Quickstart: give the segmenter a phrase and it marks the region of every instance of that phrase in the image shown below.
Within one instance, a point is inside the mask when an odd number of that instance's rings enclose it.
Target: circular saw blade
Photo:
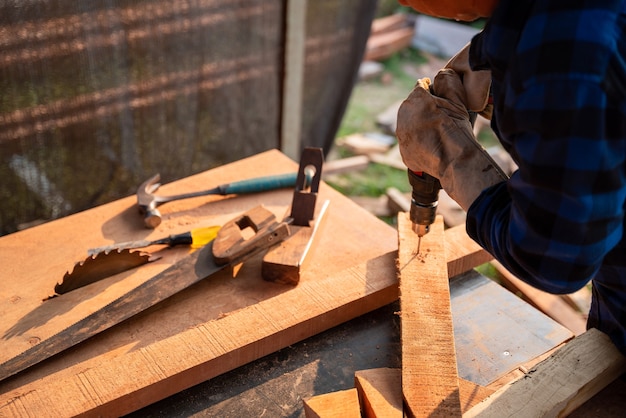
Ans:
[[[66,272],[61,283],[57,283],[54,288],[55,294],[60,295],[90,284],[111,276],[131,269],[142,265],[154,260],[150,253],[139,251],[132,251],[128,249],[116,250],[101,252],[89,257],[82,261],[76,263],[72,271]]]

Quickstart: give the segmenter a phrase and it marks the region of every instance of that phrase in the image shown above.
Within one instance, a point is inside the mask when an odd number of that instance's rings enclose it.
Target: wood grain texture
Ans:
[[[378,368],[376,369],[363,370],[355,372],[355,386],[358,391],[362,414],[365,418],[403,418],[402,379],[401,369],[385,368]]]
[[[357,390],[354,388],[341,391],[333,392],[316,396],[303,401],[305,416],[307,418],[361,418]]]
[[[537,365],[520,379],[502,388],[470,410],[464,417],[491,417],[498,418],[523,416],[528,417],[557,417],[566,416],[626,371],[626,360],[606,335],[595,329],[591,329],[565,345],[551,356]]]
[[[493,257],[468,236],[464,224],[450,228],[445,231],[445,242],[446,256],[448,260],[448,273],[449,277],[453,277],[489,261],[493,259]]]
[[[173,296],[154,307],[76,346],[72,349],[0,383],[0,416],[26,415],[63,417],[83,414],[117,416],[130,412],[396,300],[398,291],[395,264],[397,232],[326,185],[321,183],[319,200],[331,200],[326,220],[320,227],[317,245],[311,249],[306,269],[296,287],[267,282],[260,277],[261,256],[249,259],[233,278],[233,271],[225,270]],[[292,190],[286,189],[259,194],[240,196],[207,196],[173,202],[160,206],[163,221],[156,230],[145,229],[133,196],[56,221],[0,238],[3,286],[0,290],[0,335],[3,339],[0,360],[35,344],[62,324],[83,317],[164,270],[190,252],[189,248],[174,248],[162,251],[160,260],[42,303],[75,260],[83,259],[88,248],[124,241],[155,238],[185,231],[198,226],[221,225],[261,203],[281,219],[291,202]],[[245,178],[297,171],[297,164],[277,151],[270,151],[160,187],[159,193],[165,195],[195,191]]]
[[[431,226],[429,234],[422,238],[420,254],[416,254],[418,239],[411,227],[411,223],[406,213],[402,213],[398,215],[400,292],[402,357],[402,383],[405,411],[408,416],[448,417],[461,416],[461,409],[454,338],[447,265],[445,255],[444,228],[442,216],[438,216],[435,223]]]
[[[262,277],[266,280],[279,283],[295,285],[299,283],[302,270],[304,266],[309,251],[314,244],[316,233],[324,219],[330,201],[325,201],[318,205],[318,209],[314,219],[311,221],[309,226],[290,225],[290,235],[287,239],[271,249],[263,256],[262,267]]]
[[[470,381],[460,378],[459,379],[459,385],[462,413],[465,413],[477,404],[495,392],[495,390],[482,386]]]
[[[385,368],[357,371],[355,375],[355,385],[358,391],[362,414],[366,418],[399,418],[403,417],[401,369]],[[462,412],[464,413],[496,391],[479,385],[459,377],[459,386]]]

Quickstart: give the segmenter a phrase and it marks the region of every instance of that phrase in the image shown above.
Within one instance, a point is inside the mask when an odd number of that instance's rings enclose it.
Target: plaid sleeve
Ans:
[[[494,68],[494,128],[520,168],[506,184],[499,184],[483,192],[468,211],[468,233],[510,270],[533,286],[552,293],[569,293],[585,285],[599,270],[605,257],[622,240],[626,194],[626,93],[626,70],[624,48],[623,17],[610,7],[621,9],[620,2],[570,2],[549,1],[535,3],[513,48],[515,53],[506,59],[497,56],[492,62],[507,63],[508,68]],[[493,50],[504,51],[498,32],[510,34],[510,28],[499,27],[496,21],[486,32],[484,42],[488,51],[493,38]]]

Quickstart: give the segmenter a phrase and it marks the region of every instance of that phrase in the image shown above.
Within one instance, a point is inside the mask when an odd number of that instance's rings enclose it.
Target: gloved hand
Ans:
[[[469,62],[469,54],[470,44],[468,43],[465,47],[449,60],[444,68],[449,68],[455,71],[459,75],[465,91],[466,97],[465,105],[467,110],[475,112],[490,120],[492,113],[493,105],[489,104],[489,97],[491,81],[491,72],[487,70],[475,71],[471,70]]]
[[[445,68],[437,74],[431,87],[429,78],[421,79],[409,96],[401,105],[398,114],[396,133],[403,161],[408,168],[414,171],[423,171],[439,179],[442,187],[465,211],[485,188],[507,179],[504,173],[474,137],[467,109],[467,94],[460,77],[453,69]]]

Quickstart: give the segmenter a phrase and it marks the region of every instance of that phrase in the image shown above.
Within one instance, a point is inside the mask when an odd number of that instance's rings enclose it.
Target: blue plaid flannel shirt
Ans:
[[[593,279],[593,296],[588,325],[607,333],[619,349],[626,355],[626,244],[625,229],[626,173],[626,6],[624,1],[539,0],[531,1],[502,0],[482,32],[472,40],[470,59],[473,69],[491,69],[494,106],[492,126],[502,143],[519,167],[509,181],[484,190],[468,211],[467,228],[469,235],[513,273],[535,287],[556,294],[570,293],[577,290]]]

